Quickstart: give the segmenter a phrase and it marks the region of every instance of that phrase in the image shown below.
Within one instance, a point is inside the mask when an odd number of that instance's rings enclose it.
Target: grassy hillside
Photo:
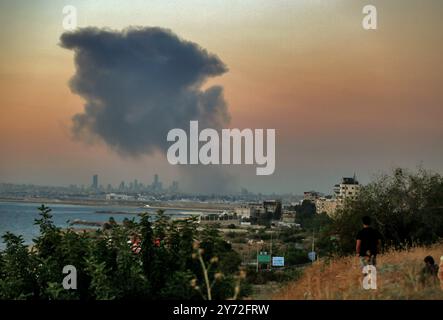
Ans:
[[[424,264],[423,260],[425,256],[432,255],[438,264],[443,253],[443,242],[428,248],[416,247],[399,251],[389,252],[378,257],[377,274],[377,290],[363,290],[362,285],[362,276],[357,257],[338,258],[328,261],[320,261],[305,269],[304,274],[301,278],[285,287],[271,298],[276,299],[401,299],[443,299],[443,289],[438,284],[433,286],[423,286],[420,281],[420,272]]]

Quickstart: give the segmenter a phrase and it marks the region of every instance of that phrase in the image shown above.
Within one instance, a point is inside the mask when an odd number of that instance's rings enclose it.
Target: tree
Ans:
[[[294,208],[296,212],[296,217],[295,222],[299,223],[304,229],[309,229],[313,226],[311,226],[311,222],[316,218],[316,211],[315,204],[309,200],[304,200],[300,205],[296,205]]]
[[[3,237],[6,247],[5,251],[2,252],[0,256],[0,299],[26,299],[31,298],[35,295],[38,295],[38,289],[35,271],[36,262],[30,253],[21,236],[17,236],[7,232]]]
[[[3,236],[6,243],[6,249],[0,252],[0,298],[11,299],[180,299],[200,299],[204,298],[193,284],[203,280],[201,265],[211,265],[211,269],[207,272],[207,279],[213,282],[214,297],[222,299],[235,296],[239,297],[246,292],[238,290],[238,279],[234,275],[238,270],[241,260],[230,244],[223,240],[216,229],[198,231],[195,217],[179,221],[173,221],[160,211],[156,221],[151,222],[148,214],[141,215],[139,222],[130,221],[120,224],[111,218],[103,230],[79,233],[71,229],[62,230],[54,225],[51,214],[51,209],[43,205],[39,209],[40,215],[36,222],[40,229],[40,234],[34,241],[35,245],[31,251],[24,243],[22,237],[8,233]],[[66,265],[74,265],[77,271],[77,290],[65,290],[61,284],[65,275],[61,272]],[[197,241],[202,244],[201,261],[193,259],[193,244]]]
[[[384,246],[398,248],[405,246],[431,244],[443,236],[443,178],[438,174],[421,169],[414,173],[398,168],[393,171],[392,175],[382,175],[368,185],[362,188],[356,200],[347,201],[342,208],[338,210],[334,225],[342,253],[349,253],[354,251],[355,245],[355,235],[361,227],[361,218],[366,215],[372,217],[374,227],[379,230],[383,237]]]

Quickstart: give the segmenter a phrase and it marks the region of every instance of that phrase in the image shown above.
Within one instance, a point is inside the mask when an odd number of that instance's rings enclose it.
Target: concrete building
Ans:
[[[128,195],[124,194],[122,194],[108,193],[110,194],[106,194],[106,200],[123,200],[125,201],[134,200],[137,199],[133,196]]]
[[[338,205],[337,199],[331,198],[322,197],[317,199],[315,203],[316,209],[316,213],[318,214],[325,213],[329,216],[333,217],[337,208],[337,203]]]
[[[306,200],[313,202],[311,203],[315,203],[316,200],[321,197],[321,194],[319,192],[313,191],[305,191],[303,197],[303,201],[307,201]]]
[[[234,211],[237,215],[243,219],[251,219],[254,221],[268,217],[280,219],[282,212],[282,204],[280,200],[267,200],[262,203],[249,203],[235,208]]]
[[[170,192],[173,193],[178,193],[179,191],[179,186],[178,181],[172,181],[172,183],[169,189]]]
[[[95,190],[98,190],[99,186],[98,181],[98,175],[97,174],[93,175],[93,176],[91,188]]]
[[[235,208],[234,211],[237,216],[241,219],[249,219],[251,216],[251,211],[252,211],[255,209],[249,205],[243,205]]]
[[[341,183],[334,186],[334,193],[335,197],[340,204],[344,204],[342,203],[347,199],[355,199],[357,195],[361,188],[361,186],[357,180],[356,179],[355,174],[354,177],[350,178],[351,177],[343,177]]]
[[[294,223],[295,221],[296,214],[294,212],[290,212],[284,211],[286,212],[283,212],[281,219],[282,222],[287,223]]]
[[[264,201],[263,202],[263,207],[266,213],[271,213],[278,216],[281,216],[282,210],[282,205],[281,201],[277,200],[266,200]]]
[[[319,197],[315,200],[316,214],[325,213],[329,216],[333,217],[337,209],[341,207],[348,198],[352,200],[356,198],[361,189],[361,186],[354,175],[353,177],[343,177],[341,183],[335,185],[333,189],[334,195],[325,197]]]
[[[151,186],[152,191],[157,192],[161,192],[162,190],[162,183],[160,182],[158,174],[155,174],[154,176],[154,180]]]

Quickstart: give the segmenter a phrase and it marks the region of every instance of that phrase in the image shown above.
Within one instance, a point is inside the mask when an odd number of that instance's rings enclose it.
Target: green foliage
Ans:
[[[316,214],[315,204],[308,200],[304,200],[301,205],[295,206],[296,213],[296,217],[295,222],[300,224],[303,229],[309,231],[314,230],[318,231],[332,223],[331,219],[328,215],[324,213],[320,214]]]
[[[250,230],[249,238],[256,240],[261,240],[266,241],[270,240],[271,236],[271,234],[265,231],[268,229],[259,229],[257,230]]]
[[[155,221],[151,222],[149,214],[142,214],[139,222],[127,219],[121,225],[111,218],[102,231],[78,233],[71,229],[63,230],[55,226],[52,220],[51,209],[42,205],[39,209],[40,215],[36,222],[40,229],[40,234],[34,241],[34,245],[31,250],[24,243],[23,238],[7,232],[3,237],[7,249],[0,252],[0,299],[80,299],[84,300],[137,299],[203,299],[204,295],[191,283],[203,283],[203,276],[200,263],[193,258],[193,245],[197,239],[201,245],[203,265],[212,265],[207,277],[213,282],[214,297],[222,299],[233,297],[236,291],[237,280],[234,276],[238,271],[241,260],[239,256],[227,242],[223,240],[216,229],[208,228],[199,232],[195,218],[173,221],[160,210]],[[77,290],[66,290],[61,286],[65,275],[62,271],[65,265],[74,265],[77,271]],[[240,295],[247,293],[243,290]]]
[[[3,237],[4,241],[6,244],[6,249],[1,253],[0,288],[0,299],[26,299],[32,297],[35,292],[36,294],[36,276],[34,272],[36,262],[29,252],[27,248],[24,244],[24,239],[20,236],[16,236],[8,232]]]
[[[271,220],[273,219],[274,215],[272,212],[269,212],[265,213],[261,213],[258,218],[251,219],[254,221],[255,219],[256,224],[267,227],[268,229],[271,225]]]
[[[305,237],[304,232],[304,231],[300,229],[295,227],[290,227],[292,228],[286,228],[280,231],[278,236],[280,240],[284,243],[299,243],[303,241]]]
[[[159,296],[166,299],[173,300],[198,300],[202,298],[197,291],[190,285],[194,276],[189,270],[187,271],[177,271],[169,277],[164,285],[159,292]]]
[[[285,264],[290,266],[297,265],[305,264],[310,262],[307,251],[294,248],[289,248],[285,254]]]
[[[302,273],[302,269],[296,268],[275,269],[271,270],[264,270],[259,272],[255,272],[253,267],[250,267],[247,273],[247,282],[251,284],[260,285],[265,284],[269,282],[276,282],[281,283],[285,282],[294,281],[301,277]]]
[[[383,237],[383,246],[396,248],[418,244],[431,244],[443,236],[443,179],[441,175],[419,169],[417,173],[412,173],[402,169],[395,169],[392,175],[382,175],[377,180],[362,188],[356,200],[346,202],[343,208],[337,212],[337,217],[334,223],[334,229],[338,236],[338,240],[341,253],[349,253],[354,251],[356,233],[361,227],[361,218],[366,215],[372,218],[374,227],[379,230]]]

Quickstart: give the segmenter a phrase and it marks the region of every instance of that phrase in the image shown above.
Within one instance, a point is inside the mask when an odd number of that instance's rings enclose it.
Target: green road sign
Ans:
[[[267,254],[259,254],[258,257],[258,262],[261,263],[265,263],[267,264],[271,262],[271,256]]]

